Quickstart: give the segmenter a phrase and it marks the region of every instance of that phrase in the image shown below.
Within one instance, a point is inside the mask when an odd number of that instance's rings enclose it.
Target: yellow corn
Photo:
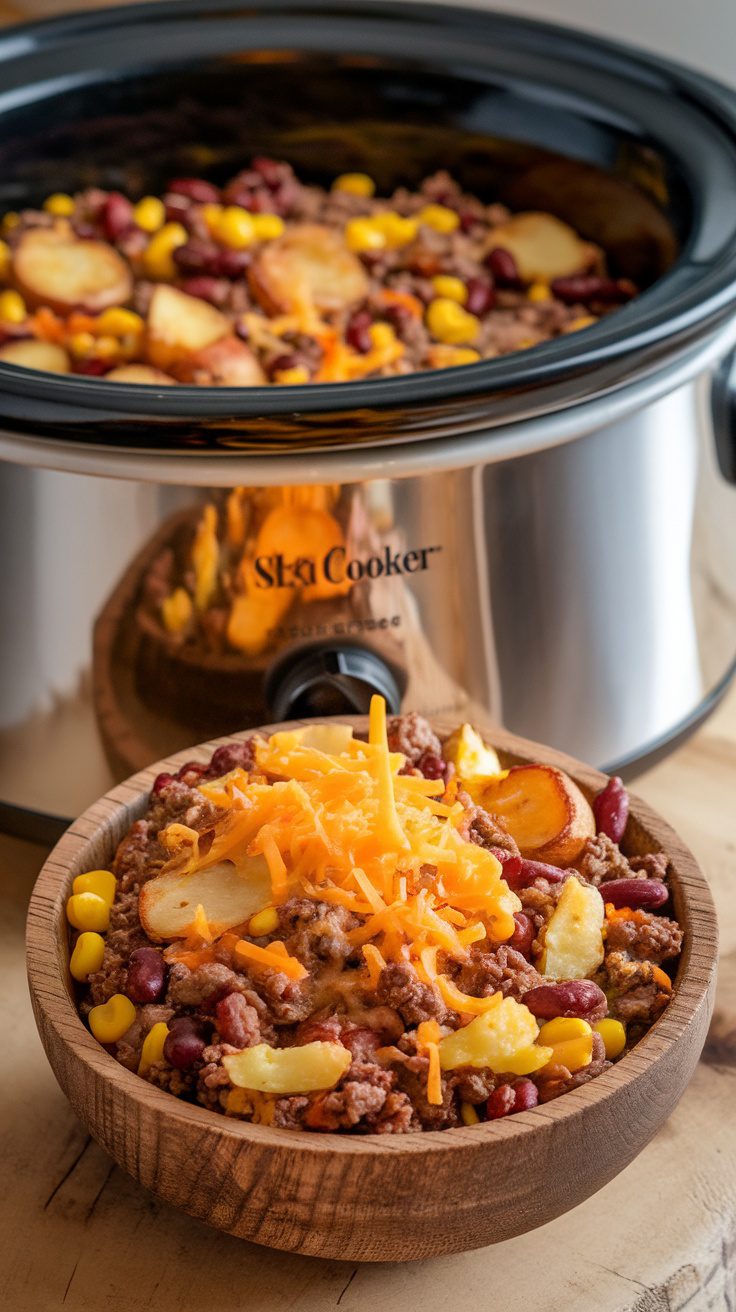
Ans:
[[[623,1051],[626,1044],[626,1031],[624,1026],[620,1021],[610,1018],[606,1018],[594,1024],[593,1029],[603,1038],[607,1060],[615,1060]]]
[[[27,314],[26,305],[21,295],[16,290],[7,290],[0,293],[0,320],[9,323],[19,324],[25,321]]]
[[[541,282],[534,282],[529,287],[527,293],[527,299],[533,302],[543,302],[551,299],[551,290],[548,284]]]
[[[159,280],[173,280],[177,274],[177,267],[172,257],[172,253],[177,247],[186,243],[188,239],[187,230],[180,223],[167,223],[153,235],[143,255],[144,270],[149,277]]]
[[[584,315],[578,317],[570,322],[565,329],[565,333],[575,332],[588,327],[594,324],[598,321],[595,315]]]
[[[96,339],[94,352],[95,356],[103,360],[118,360],[122,354],[120,341],[114,337],[109,335],[102,335]]]
[[[68,338],[67,343],[68,348],[75,357],[80,358],[89,354],[95,346],[95,339],[91,333],[87,331],[82,331],[73,334]]]
[[[113,873],[109,870],[99,869],[80,874],[74,879],[72,888],[73,894],[88,893],[93,893],[102,898],[108,905],[112,905],[116,894],[117,880]]]
[[[165,1041],[169,1032],[167,1025],[163,1022],[156,1022],[146,1036],[142,1046],[138,1069],[138,1074],[142,1075],[154,1064],[162,1060]]]
[[[275,907],[268,906],[252,916],[248,923],[248,932],[251,937],[255,938],[268,935],[272,933],[278,928],[279,920],[278,912]]]
[[[9,211],[3,216],[2,224],[4,231],[10,231],[20,223],[20,216],[17,212]]]
[[[445,297],[464,306],[468,294],[466,285],[460,278],[447,275],[438,275],[432,278],[432,287],[438,297]]]
[[[104,311],[97,320],[96,328],[103,335],[121,338],[130,334],[141,334],[145,327],[143,318],[135,312],[122,307],[113,307]]]
[[[5,241],[0,240],[0,277],[6,276],[10,263],[10,249]]]
[[[475,1107],[471,1103],[463,1102],[460,1108],[461,1119],[464,1125],[469,1126],[475,1125],[479,1123],[480,1119]]]
[[[252,222],[256,240],[271,240],[280,237],[285,229],[284,221],[279,215],[268,213],[252,215]]]
[[[372,222],[377,229],[384,237],[387,245],[391,248],[396,248],[406,245],[415,238],[417,231],[417,219],[404,217],[393,211],[381,211],[373,216]]]
[[[163,227],[166,217],[166,211],[164,203],[160,198],[153,196],[146,196],[133,207],[133,220],[137,226],[147,233],[154,233]]]
[[[471,347],[436,346],[430,351],[430,362],[433,368],[442,368],[466,365],[478,362],[481,358],[479,353]]]
[[[372,197],[375,193],[376,188],[375,183],[371,177],[365,173],[355,172],[342,174],[335,179],[332,185],[332,190],[345,192],[356,196],[368,198]]]
[[[455,231],[459,225],[460,221],[458,214],[450,208],[437,204],[430,204],[422,209],[417,216],[419,223],[426,225],[443,234],[449,234]]]
[[[193,612],[193,603],[190,595],[183,587],[179,587],[161,603],[161,612],[164,625],[169,633],[180,633],[187,627],[191,620]]]
[[[593,1038],[591,1026],[583,1019],[558,1017],[543,1025],[536,1040],[537,1044],[553,1049],[549,1064],[565,1066],[569,1071],[574,1072],[590,1064],[592,1057]]]
[[[393,345],[396,341],[396,335],[390,324],[383,322],[376,322],[368,327],[368,334],[371,340],[373,348],[379,350],[383,350]]]
[[[243,249],[247,247],[254,241],[256,234],[253,216],[244,208],[237,206],[227,206],[218,217],[213,226],[213,235],[219,241],[230,249]]]
[[[123,1037],[135,1020],[136,1012],[135,1006],[125,994],[115,994],[105,1003],[92,1008],[88,1016],[91,1032],[100,1043],[109,1044],[115,1043]]]
[[[388,243],[385,235],[370,218],[353,218],[346,224],[344,232],[346,243],[350,250],[357,253],[369,251],[376,251],[384,249]]]
[[[99,933],[104,932],[109,928],[110,914],[110,907],[107,901],[95,893],[91,892],[72,893],[67,902],[66,909],[67,917],[71,925],[76,929],[94,931]]]
[[[224,207],[220,204],[215,202],[207,202],[202,207],[202,215],[211,234],[213,232],[223,212]]]
[[[68,217],[74,212],[75,204],[73,197],[65,193],[54,193],[47,198],[43,204],[43,209],[47,212],[57,217]]]
[[[426,313],[426,323],[433,337],[442,343],[455,345],[470,344],[476,339],[480,328],[480,323],[477,317],[469,313],[455,301],[445,297],[439,297],[430,303]]]
[[[298,385],[308,383],[310,376],[308,370],[302,366],[295,366],[295,367],[278,371],[275,373],[275,380],[278,385]]]
[[[90,976],[101,968],[104,954],[105,942],[99,933],[92,931],[87,931],[80,934],[74,947],[70,961],[70,971],[74,979],[80,982],[85,982]]]

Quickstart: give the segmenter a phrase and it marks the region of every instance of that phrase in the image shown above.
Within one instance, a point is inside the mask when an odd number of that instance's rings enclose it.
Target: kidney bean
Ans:
[[[386,319],[392,325],[401,336],[414,320],[410,311],[404,306],[400,304],[385,306],[384,314]],[[427,299],[431,299],[430,295]]]
[[[241,277],[251,264],[252,260],[252,252],[245,250],[223,250],[218,252],[215,264],[212,270],[217,275],[231,279]]]
[[[513,934],[506,944],[517,951],[528,960],[530,957],[532,945],[535,934],[533,922],[524,912],[514,913],[515,929]]]
[[[458,211],[460,223],[460,229],[465,233],[469,232],[482,220],[478,214],[471,211]]]
[[[349,1049],[355,1059],[359,1061],[371,1061],[376,1050],[382,1045],[381,1036],[368,1026],[348,1026],[341,1031],[340,1040],[343,1046]]]
[[[561,1017],[575,1017],[585,1019],[599,1019],[606,1014],[607,1008],[606,996],[597,984],[588,979],[579,979],[548,984],[544,984],[530,990],[523,995],[523,1002],[536,1018],[546,1020]]]
[[[517,886],[515,881],[518,879],[522,866],[522,858],[518,855],[497,847],[490,847],[492,853],[502,865],[502,874],[504,879],[512,888]]]
[[[186,293],[217,306],[223,305],[227,299],[230,291],[230,282],[225,279],[218,279],[209,275],[201,274],[186,279],[182,284],[182,290]]]
[[[636,288],[625,279],[612,279],[590,274],[586,275],[579,275],[554,279],[551,284],[551,289],[554,295],[567,304],[597,302],[608,304],[615,304],[625,302],[635,294]]]
[[[201,238],[192,237],[185,243],[175,248],[172,254],[175,263],[182,272],[194,274],[206,273],[213,274],[218,266],[220,252],[216,245]]]
[[[526,1078],[522,1078],[514,1082],[513,1087],[515,1098],[513,1111],[518,1112],[531,1109],[537,1105],[539,1100],[538,1090],[535,1084],[530,1080]]]
[[[661,881],[644,878],[623,878],[603,883],[598,887],[604,902],[613,904],[615,908],[628,907],[635,909],[657,909],[667,902],[669,894],[667,886]]]
[[[182,1017],[171,1022],[163,1051],[165,1060],[171,1065],[180,1070],[186,1069],[200,1059],[206,1045],[202,1023],[191,1017]]]
[[[182,223],[185,227],[189,227],[192,217],[191,208],[192,202],[185,197],[177,194],[166,194],[164,197],[164,203],[167,221]]]
[[[488,280],[477,277],[471,277],[467,283],[467,298],[465,304],[466,311],[477,316],[483,315],[492,309],[495,303],[495,291],[492,283]]]
[[[497,1087],[488,1098],[486,1105],[486,1116],[488,1120],[500,1119],[513,1112],[515,1104],[515,1092],[510,1084],[502,1084]]]
[[[79,375],[94,377],[104,377],[114,366],[113,362],[92,358],[87,360],[75,362],[74,368],[74,372]]]
[[[445,780],[447,771],[447,763],[441,758],[430,751],[425,751],[418,760],[416,764],[422,775],[426,778],[432,780]]]
[[[516,891],[527,887],[537,878],[544,878],[551,883],[560,883],[567,877],[568,872],[552,865],[524,858],[518,857],[504,863],[503,876],[510,887]],[[501,858],[498,852],[494,848],[494,853]]]
[[[284,164],[269,157],[253,157],[252,164],[252,169],[260,175],[266,185],[272,189],[276,189],[282,184],[287,173]]]
[[[272,375],[296,368],[303,364],[301,357],[295,352],[288,352],[281,354],[271,361],[269,368]]]
[[[373,323],[373,317],[369,311],[365,310],[355,311],[348,321],[345,333],[346,342],[355,350],[364,354],[368,353],[372,347],[372,342],[369,330]]]
[[[175,776],[167,772],[162,772],[156,776],[151,791],[153,797],[158,795],[175,780]]]
[[[199,778],[207,772],[207,765],[194,761],[190,761],[181,766],[175,777],[178,780],[184,780],[186,776],[193,775]]]
[[[179,178],[169,182],[168,192],[180,195],[198,203],[218,203],[221,195],[219,188],[204,179],[194,178]]]
[[[129,199],[120,193],[116,192],[110,192],[102,210],[102,224],[105,234],[109,240],[114,241],[133,225],[133,206]]]
[[[620,777],[616,776],[611,778],[603,789],[599,792],[594,801],[593,808],[597,830],[610,838],[612,842],[619,843],[624,836],[629,812],[629,796]]]
[[[134,951],[130,958],[125,989],[127,996],[135,1003],[144,1004],[156,1002],[161,996],[164,990],[166,981],[166,967],[161,953],[152,947],[142,947]]]
[[[521,280],[514,256],[508,251],[500,247],[494,247],[485,258],[485,264],[492,274],[498,286],[515,289],[521,287]]]

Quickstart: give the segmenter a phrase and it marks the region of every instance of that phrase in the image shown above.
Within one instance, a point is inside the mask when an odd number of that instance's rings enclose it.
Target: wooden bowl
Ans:
[[[714,997],[717,939],[715,912],[708,887],[693,857],[672,829],[640,800],[633,798],[625,845],[629,854],[665,849],[671,860],[673,900],[685,937],[672,999],[662,1016],[630,1053],[592,1082],[528,1112],[467,1128],[390,1136],[351,1136],[282,1130],[240,1122],[176,1099],[123,1068],[94,1040],[77,1013],[70,974],[65,905],[73,877],[84,870],[107,866],[130,824],[144,813],[153,779],[160,770],[175,770],[187,759],[208,760],[212,742],[144,769],[91,806],[59,841],[40,874],[31,899],[27,927],[28,973],[36,1022],[53,1071],[84,1125],[118,1164],[159,1197],[223,1231],[284,1250],[353,1261],[396,1261],[434,1256],[494,1243],[527,1232],[582,1202],[625,1167],[665,1122],[689,1082],[704,1044]],[[602,774],[563,755],[498,730],[486,731],[505,764],[539,760],[566,769],[590,797],[605,782]],[[444,717],[434,721],[442,733],[455,726]]]

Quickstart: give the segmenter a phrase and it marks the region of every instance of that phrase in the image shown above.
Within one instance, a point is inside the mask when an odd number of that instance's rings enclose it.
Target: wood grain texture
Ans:
[[[159,769],[174,769],[186,759],[207,759],[213,744],[171,758],[134,776],[91,807],[60,841],[43,868],[31,900],[27,930],[29,982],[37,1024],[54,1073],[83,1123],[120,1165],[156,1195],[226,1232],[289,1251],[357,1261],[397,1261],[460,1251],[523,1234],[578,1204],[627,1165],[667,1119],[692,1076],[705,1040],[715,988],[716,921],[708,888],[691,854],[670,827],[645,804],[634,798],[626,843],[628,851],[666,850],[672,862],[674,907],[687,933],[672,1000],[662,1017],[632,1052],[598,1079],[556,1101],[510,1119],[447,1132],[374,1137],[301,1134],[238,1122],[173,1099],[119,1066],[93,1039],[78,1017],[71,992],[64,906],[72,879],[80,871],[109,864],[118,842],[144,810],[152,781]],[[496,730],[492,736],[505,764],[538,759],[568,770],[590,796],[602,785],[604,776],[561,755]]]

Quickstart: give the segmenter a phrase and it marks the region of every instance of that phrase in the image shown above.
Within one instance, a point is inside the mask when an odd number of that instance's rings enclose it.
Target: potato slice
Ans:
[[[207,302],[166,284],[160,284],[154,289],[149,308],[146,339],[148,357],[154,366],[166,370],[176,362],[187,361],[232,332],[227,317]]]
[[[44,305],[62,314],[78,309],[98,313],[109,307],[125,304],[130,298],[133,288],[132,276],[128,264],[114,248],[105,242],[77,238],[68,226],[31,229],[22,236],[13,253],[11,271],[13,281],[30,306]]]
[[[501,818],[519,846],[523,856],[558,866],[570,865],[578,858],[588,838],[594,836],[596,829],[591,807],[575,783],[562,771],[542,764],[513,767],[505,778],[491,780],[481,793],[480,802],[485,809]]]
[[[106,381],[122,382],[155,386],[162,386],[175,385],[176,381],[172,376],[154,367],[142,364],[128,364],[119,366],[106,375]]]
[[[275,1049],[263,1043],[223,1057],[223,1064],[233,1084],[238,1087],[260,1092],[276,1094],[306,1093],[334,1087],[350,1066],[353,1056],[341,1043],[316,1041],[304,1045],[281,1049]]]
[[[572,275],[586,268],[596,249],[581,239],[572,227],[552,215],[542,212],[529,211],[515,214],[504,226],[493,229],[488,245],[489,249],[500,247],[513,255],[520,277],[527,282],[539,281],[549,282],[556,278]]]
[[[320,751],[330,755],[339,755],[348,751],[353,740],[353,730],[351,725],[336,723],[316,723],[294,731],[294,739],[302,746]]]
[[[593,974],[601,964],[604,958],[603,929],[605,910],[603,900],[597,888],[591,885],[585,885],[572,875],[564,885],[560,897],[547,925],[541,967],[542,974],[557,980],[581,979]]]
[[[256,357],[248,346],[242,341],[234,336],[227,336],[220,339],[196,354],[191,361],[193,381],[201,385],[243,387],[263,385],[267,382],[267,378]]]
[[[323,311],[339,311],[363,299],[369,291],[369,278],[358,257],[349,250],[340,235],[329,228],[318,224],[305,224],[294,227],[278,239],[264,246],[253,262],[249,271],[250,288],[268,313],[290,312],[308,305]]]
[[[224,861],[191,873],[170,872],[161,874],[144,884],[140,892],[139,909],[140,920],[147,935],[154,940],[167,940],[185,936],[195,914],[197,906],[201,904],[210,927],[218,933],[243,923],[272,899],[272,885],[266,862],[262,856],[244,858],[238,865]]]
[[[469,723],[465,723],[459,729],[455,730],[445,742],[443,748],[445,759],[454,764],[459,780],[471,797],[476,800],[493,777],[502,773],[502,768],[495,750],[484,742],[480,735]]]
[[[0,350],[0,361],[33,369],[62,374],[70,372],[70,360],[68,354],[61,346],[34,339],[25,339],[6,343]]]
[[[491,1069],[496,1073],[528,1074],[546,1064],[551,1057],[551,1049],[534,1045],[540,1027],[535,1018],[526,1006],[511,998],[504,998],[494,1007],[480,1014],[468,1024],[443,1038],[439,1044],[440,1065],[444,1071],[466,1066]]]

